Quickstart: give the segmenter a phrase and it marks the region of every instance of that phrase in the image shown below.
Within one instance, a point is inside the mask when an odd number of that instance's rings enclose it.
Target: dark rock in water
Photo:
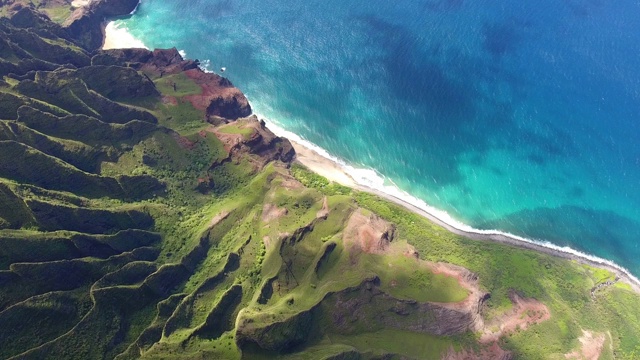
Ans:
[[[148,66],[152,66],[164,71],[166,73],[171,73],[179,71],[184,71],[197,68],[200,63],[195,60],[184,60],[176,48],[175,47],[170,49],[157,49],[153,50],[153,57],[145,64]]]

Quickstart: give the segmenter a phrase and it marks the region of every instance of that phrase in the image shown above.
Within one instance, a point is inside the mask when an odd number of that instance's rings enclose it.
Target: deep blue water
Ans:
[[[610,259],[640,275],[640,5],[639,1],[567,0],[423,0],[419,1],[345,0],[143,0],[136,14],[122,23],[149,47],[179,47],[190,57],[210,63],[210,69],[228,68],[224,75],[247,94],[255,111],[357,167],[374,169],[400,188],[478,229],[499,229],[527,237],[546,240]]]

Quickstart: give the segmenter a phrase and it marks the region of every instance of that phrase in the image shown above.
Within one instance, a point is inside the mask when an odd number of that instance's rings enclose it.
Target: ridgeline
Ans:
[[[68,0],[3,2],[0,23],[0,330],[0,358],[18,359],[273,359],[640,359],[640,295],[608,271],[529,250],[459,237],[419,216],[375,196],[332,183],[295,163],[295,153],[288,140],[274,136],[252,113],[245,96],[225,78],[199,70],[197,61],[183,59],[175,49],[149,51],[143,49],[101,50],[103,18],[128,14],[138,2],[97,0],[75,9]]]

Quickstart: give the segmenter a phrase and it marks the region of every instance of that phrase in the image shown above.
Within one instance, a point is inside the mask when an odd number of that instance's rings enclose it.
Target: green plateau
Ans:
[[[113,16],[120,5],[117,1],[99,0],[91,11],[61,1],[3,2],[0,24],[0,359],[574,359],[640,359],[640,294],[609,270],[523,248],[458,236],[408,210],[371,193],[345,187],[313,173],[299,163],[288,140],[275,136],[251,111],[244,95],[225,78],[199,70],[197,61],[183,59],[175,49],[149,51],[144,49],[98,50],[81,23],[97,13]]]

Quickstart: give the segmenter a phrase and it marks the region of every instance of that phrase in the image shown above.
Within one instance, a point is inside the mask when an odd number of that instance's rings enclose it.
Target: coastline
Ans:
[[[104,40],[103,45],[101,49],[104,50],[122,48],[143,48],[148,49],[143,42],[139,40],[134,37],[129,33],[127,28],[122,28],[118,27],[115,21],[108,21],[104,26]]]
[[[611,261],[581,252],[568,247],[562,247],[551,243],[526,238],[496,230],[483,230],[475,229],[452,218],[448,213],[430,206],[424,202],[393,186],[384,185],[384,180],[374,170],[354,168],[343,161],[331,155],[323,149],[303,139],[299,136],[283,129],[259,114],[253,114],[265,120],[268,128],[278,136],[287,138],[292,144],[296,152],[296,161],[328,179],[357,190],[371,193],[403,207],[408,210],[423,217],[453,233],[471,239],[479,241],[490,241],[539,252],[553,256],[575,261],[579,263],[608,270],[614,274],[618,280],[630,285],[635,292],[640,293],[640,280],[623,267]],[[124,28],[117,28],[114,21],[108,21],[103,24],[104,30],[104,44],[102,49],[126,48],[137,47],[147,48],[141,40],[136,39]]]
[[[440,211],[430,212],[403,199],[388,193],[357,182],[344,168],[341,164],[318,153],[313,147],[309,147],[298,141],[290,140],[296,152],[296,161],[326,178],[359,191],[368,192],[387,200],[425,218],[434,223],[455,234],[477,241],[490,241],[539,252],[553,256],[575,261],[581,264],[608,270],[614,274],[618,280],[630,285],[633,290],[640,293],[640,280],[624,268],[614,262],[591,255],[583,253],[568,247],[561,247],[548,242],[541,242],[494,230],[478,230],[455,221],[447,221],[437,215],[444,213]],[[267,121],[267,126],[273,131],[273,126]]]

